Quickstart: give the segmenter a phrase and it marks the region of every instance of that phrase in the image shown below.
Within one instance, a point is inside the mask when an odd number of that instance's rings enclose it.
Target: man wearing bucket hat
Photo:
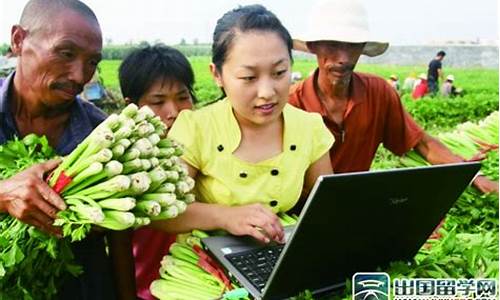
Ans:
[[[309,16],[308,29],[305,34],[296,36],[294,43],[295,50],[305,51],[316,55],[318,67],[312,75],[292,87],[290,91],[289,102],[296,107],[321,114],[326,125],[334,135],[336,140],[329,152],[334,172],[338,173],[368,170],[380,143],[396,155],[402,155],[414,148],[430,163],[437,164],[464,161],[461,157],[454,155],[441,143],[424,132],[404,109],[397,93],[383,78],[373,75],[354,72],[354,68],[361,54],[369,56],[376,56],[385,52],[389,43],[376,41],[369,36],[366,12],[361,4],[355,0],[329,0],[320,2],[313,7]],[[498,191],[498,184],[479,175],[473,183],[483,192]]]

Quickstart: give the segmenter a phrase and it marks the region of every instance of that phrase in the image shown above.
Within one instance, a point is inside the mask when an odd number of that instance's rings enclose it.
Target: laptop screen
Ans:
[[[415,168],[353,173],[323,176],[319,178],[302,211],[295,229],[283,250],[261,296],[267,299],[280,299],[296,295],[307,289],[315,291],[328,289],[343,283],[356,272],[369,272],[385,266],[391,261],[412,259],[417,252],[473,178],[480,167],[480,163],[463,163]],[[209,249],[226,267],[231,265],[229,261],[217,254],[219,245],[212,247],[206,243]]]

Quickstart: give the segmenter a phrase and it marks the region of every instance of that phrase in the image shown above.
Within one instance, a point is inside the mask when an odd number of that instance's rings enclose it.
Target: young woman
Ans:
[[[170,128],[181,110],[192,108],[196,99],[193,92],[194,75],[189,62],[184,55],[174,48],[161,45],[156,45],[138,49],[130,53],[122,63],[119,69],[119,77],[121,90],[124,98],[130,103],[134,103],[140,106],[148,105],[162,120]],[[149,293],[149,286],[151,282],[159,277],[158,271],[162,257],[168,252],[169,247],[175,240],[175,235],[170,235],[154,229],[142,228],[133,232],[132,240],[135,269],[137,296],[141,299],[149,300],[156,299]]]
[[[163,221],[156,225],[170,232],[184,232],[196,228],[204,230],[223,229],[235,235],[249,235],[264,242],[283,241],[284,235],[283,229],[275,213],[291,209],[298,201],[304,188],[307,194],[319,175],[332,173],[328,152],[333,142],[333,137],[324,125],[320,115],[301,111],[287,104],[292,58],[291,54],[292,42],[290,35],[275,15],[259,4],[240,7],[228,12],[217,22],[213,42],[211,71],[216,82],[227,98],[197,111],[181,111],[168,136],[183,144],[186,149],[182,159],[187,163],[190,175],[196,180],[195,190],[197,201],[189,205],[186,211],[176,219]]]

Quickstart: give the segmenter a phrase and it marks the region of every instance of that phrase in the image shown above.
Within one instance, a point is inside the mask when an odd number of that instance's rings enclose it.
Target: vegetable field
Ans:
[[[470,120],[477,120],[492,111],[498,109],[498,85],[499,75],[498,70],[490,69],[448,69],[444,63],[444,73],[455,75],[455,85],[465,90],[466,96],[448,101],[430,101],[434,105],[421,105],[420,102],[429,102],[427,97],[420,101],[415,102],[407,95],[403,95],[403,100],[407,108],[426,129],[446,127],[451,128],[456,124]],[[196,94],[200,102],[209,102],[218,98],[221,94],[211,77],[209,70],[210,57],[190,57],[189,59],[193,67],[196,79],[195,88]],[[426,66],[393,66],[371,65],[358,65],[356,71],[372,73],[387,78],[392,74],[398,75],[401,83],[411,72],[418,74],[426,71]],[[106,86],[118,94],[120,93],[117,71],[121,61],[117,60],[106,60],[100,63],[101,76]],[[296,59],[293,66],[293,71],[299,71],[304,78],[315,69],[315,60]]]

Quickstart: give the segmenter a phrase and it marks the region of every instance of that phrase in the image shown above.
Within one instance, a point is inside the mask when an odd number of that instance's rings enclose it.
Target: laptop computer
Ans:
[[[286,241],[284,245],[264,245],[249,237],[223,236],[209,237],[201,240],[205,247],[224,267],[232,277],[236,278],[251,294],[255,299],[284,299],[294,296],[307,289],[315,293],[321,293],[341,287],[354,273],[375,271],[377,267],[383,267],[396,260],[408,261],[412,259],[464,190],[470,183],[480,168],[480,163],[474,162],[423,167],[340,174],[320,176],[310,194],[294,228],[285,228]]]

